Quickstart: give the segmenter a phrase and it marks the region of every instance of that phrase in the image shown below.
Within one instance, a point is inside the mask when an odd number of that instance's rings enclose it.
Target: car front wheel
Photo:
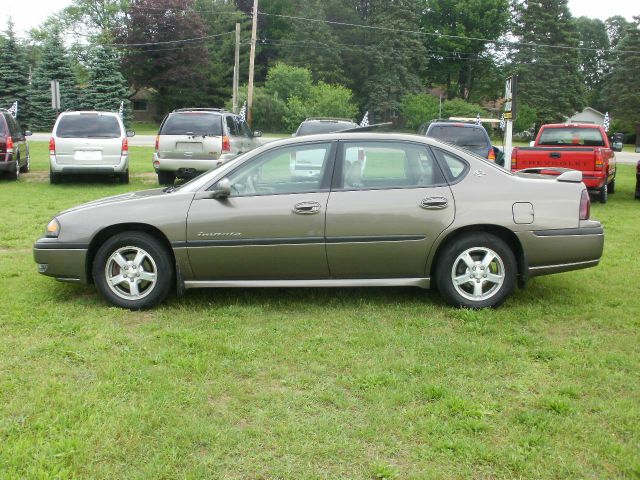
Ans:
[[[117,306],[134,310],[149,308],[161,303],[168,295],[173,284],[174,274],[174,269],[171,256],[164,245],[148,233],[131,231],[118,234],[106,241],[98,250],[93,265],[93,279],[99,291],[106,300]]]
[[[436,283],[441,294],[450,304],[460,307],[477,308],[496,307],[503,303],[513,290],[515,286],[517,273],[517,262],[511,249],[504,241],[493,235],[479,232],[465,235],[454,240],[450,245],[446,246],[440,257],[436,272]]]

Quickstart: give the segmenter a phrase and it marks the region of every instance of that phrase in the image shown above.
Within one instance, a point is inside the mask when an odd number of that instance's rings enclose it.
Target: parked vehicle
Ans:
[[[623,150],[624,144],[624,133],[618,132],[619,133],[614,133],[612,137],[611,138],[611,146],[612,150],[616,152],[620,152]]]
[[[119,115],[112,112],[88,111],[70,111],[60,114],[54,126],[49,145],[50,173],[50,183],[55,184],[60,182],[63,177],[81,174],[116,176],[121,183],[129,183],[128,137],[136,135],[133,131],[127,131]]]
[[[176,178],[189,179],[208,170],[216,168],[234,158],[261,145],[258,139],[262,135],[260,131],[252,131],[244,120],[239,116],[223,109],[209,108],[176,109],[166,116],[161,125],[156,139],[153,157],[153,165],[160,185],[172,185]]]
[[[636,199],[640,199],[640,161],[638,161],[636,168],[636,184],[635,197]]]
[[[442,295],[453,305],[475,308],[499,306],[519,283],[522,287],[530,277],[596,266],[601,256],[605,237],[600,223],[589,219],[590,200],[579,172],[567,171],[558,176],[525,173],[516,175],[473,154],[429,138],[410,135],[335,133],[277,141],[264,145],[181,186],[119,195],[85,204],[60,213],[48,224],[45,237],[36,241],[33,254],[40,273],[62,280],[96,284],[103,297],[116,306],[134,309],[150,307],[162,302],[177,283],[178,290],[205,287],[266,287],[437,286]],[[292,152],[324,151],[321,174],[310,178],[292,176],[288,165]],[[363,149],[368,159],[365,169],[347,159]]]
[[[353,121],[348,119],[332,118],[306,118],[299,126],[293,136],[300,136],[336,132],[359,128],[359,125]]]
[[[31,131],[23,131],[20,126],[18,121],[6,110],[0,108],[0,174],[5,174],[10,180],[17,180],[20,174],[29,172],[30,166],[30,158],[29,149],[26,137],[31,135]]]
[[[468,123],[456,121],[441,120],[437,120],[422,125],[418,130],[418,134],[437,139],[470,151],[489,160],[493,161],[502,166],[504,165],[504,155],[501,149],[492,145],[490,137],[483,126],[475,123]]]
[[[615,155],[611,148],[605,131],[601,126],[590,124],[550,124],[543,125],[531,147],[515,147],[512,152],[512,171],[532,168],[547,167],[556,167],[567,168],[581,171],[583,175],[583,181],[590,191],[596,194],[600,203],[607,203],[608,193],[614,193],[615,189],[616,164]]]

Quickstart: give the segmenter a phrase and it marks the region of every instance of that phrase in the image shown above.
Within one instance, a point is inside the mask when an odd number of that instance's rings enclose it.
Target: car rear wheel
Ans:
[[[129,171],[127,170],[128,171],[119,174],[118,177],[120,183],[123,184],[129,184]]]
[[[160,185],[173,185],[175,181],[176,176],[174,172],[160,171],[159,170],[157,174],[158,176],[158,181]]]
[[[27,156],[25,164],[20,168],[20,172],[23,173],[29,173],[30,169],[30,154],[27,148]]]
[[[99,248],[94,261],[92,271],[94,281],[100,293],[108,302],[120,307],[136,310],[152,307],[162,302],[168,295],[173,284],[174,274],[174,269],[171,256],[164,245],[152,236],[143,232],[130,231],[118,234],[110,238]]]
[[[614,194],[615,192],[615,179],[613,179],[608,185],[608,194]]]
[[[19,159],[16,159],[15,164],[15,171],[13,171],[8,173],[8,178],[11,180],[17,181],[19,177],[20,173],[20,163]]]
[[[456,239],[443,251],[437,266],[436,275],[436,281],[439,291],[450,304],[460,307],[477,308],[496,307],[503,303],[513,290],[515,286],[517,273],[517,265],[514,254],[508,245],[498,237],[490,234],[477,232],[468,234]]]
[[[50,171],[50,184],[57,184],[61,183],[61,178],[60,174],[52,171]]]
[[[603,204],[607,203],[608,199],[608,188],[607,184],[603,185],[599,190],[598,197],[598,201]]]

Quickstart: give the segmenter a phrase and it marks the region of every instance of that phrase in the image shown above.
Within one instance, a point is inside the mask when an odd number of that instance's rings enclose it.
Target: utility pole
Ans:
[[[247,120],[250,128],[253,128],[253,120],[252,107],[253,95],[254,73],[255,52],[257,31],[258,1],[259,0],[254,0],[252,26],[251,45],[250,54],[249,77],[247,97]]]
[[[236,22],[235,38],[236,36],[235,51],[235,58],[233,78],[233,113],[238,113],[238,94],[239,72],[239,58],[240,36],[240,24]]]

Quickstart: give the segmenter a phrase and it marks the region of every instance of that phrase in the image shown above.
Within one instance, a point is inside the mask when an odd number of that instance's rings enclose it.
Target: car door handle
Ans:
[[[552,152],[549,154],[550,158],[561,158],[561,153],[559,152]]]
[[[306,202],[301,202],[295,205],[292,211],[297,214],[301,214],[306,215],[319,213],[321,206],[318,202],[312,201],[308,201]]]
[[[448,200],[444,197],[428,197],[423,199],[420,203],[420,207],[426,209],[442,209],[446,208],[448,204]]]

